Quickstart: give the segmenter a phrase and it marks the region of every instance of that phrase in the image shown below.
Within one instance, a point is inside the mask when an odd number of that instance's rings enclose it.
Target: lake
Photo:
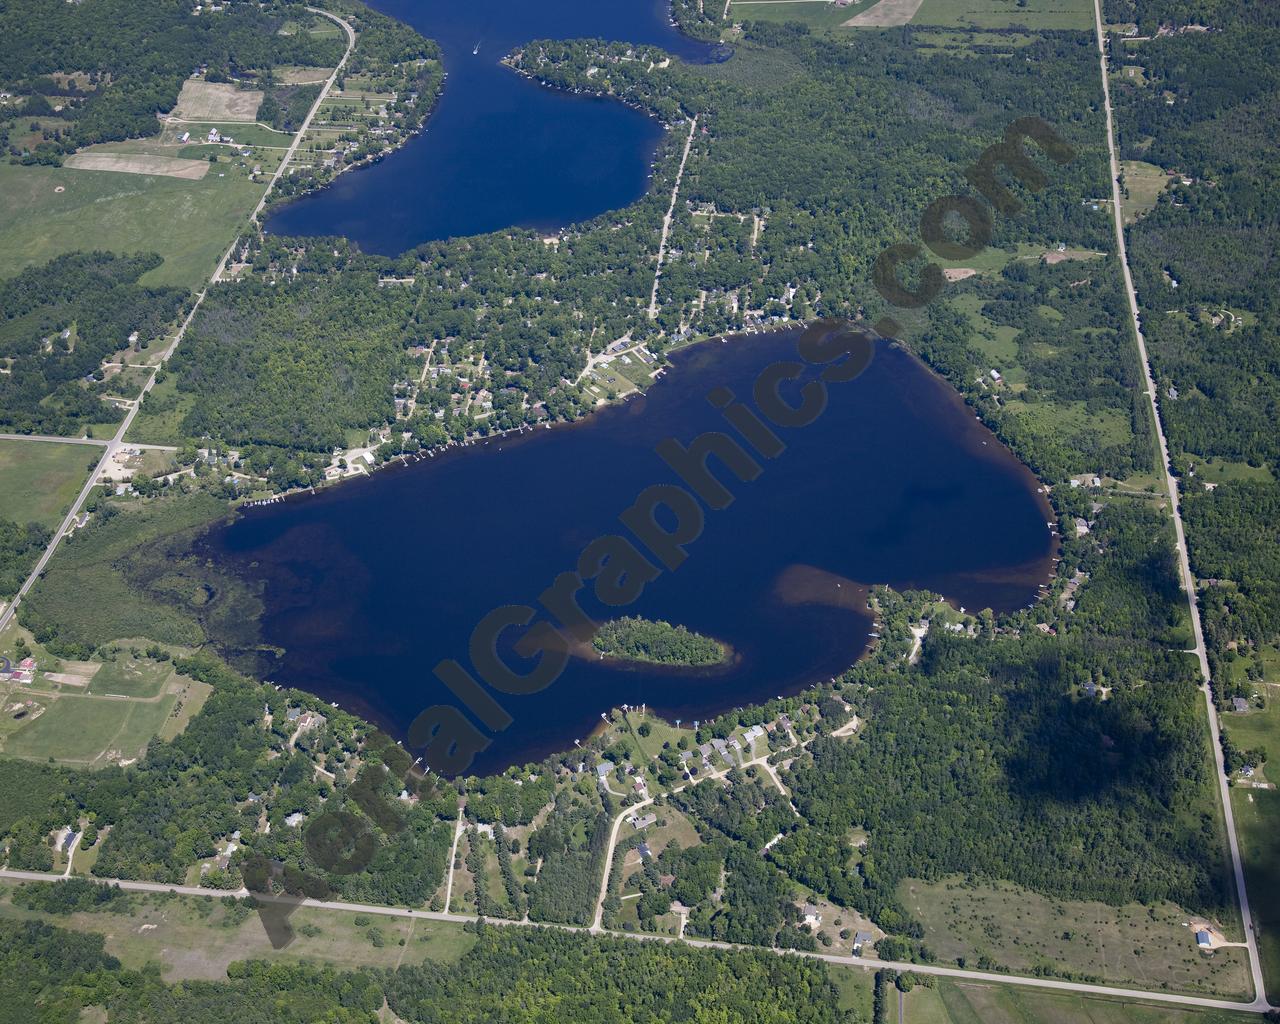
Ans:
[[[542,87],[499,63],[513,48],[536,38],[594,38],[660,46],[684,60],[706,60],[712,47],[683,36],[670,23],[669,4],[660,0],[453,0],[377,0],[372,6],[407,23],[441,45],[448,76],[440,100],[423,133],[380,162],[339,176],[331,186],[277,209],[265,222],[268,232],[289,235],[346,235],[368,252],[393,256],[424,242],[518,226],[550,231],[635,202],[646,191],[652,160],[663,129],[658,120],[613,100],[578,96]]]
[[[1053,568],[1052,513],[1033,476],[975,418],[952,389],[896,345],[881,343],[867,372],[853,382],[830,385],[830,406],[812,425],[778,432],[788,448],[747,484],[722,471],[735,499],[724,511],[710,511],[685,563],[646,586],[638,602],[618,610],[584,599],[584,609],[597,620],[628,613],[678,623],[731,644],[737,659],[726,669],[707,671],[611,665],[575,659],[552,686],[534,695],[500,698],[513,720],[470,769],[486,773],[563,749],[586,737],[606,708],[639,703],[686,722],[804,688],[844,671],[865,650],[872,627],[860,583],[929,588],[970,609],[1012,610],[1032,602]],[[265,588],[261,640],[285,652],[259,669],[272,681],[309,690],[373,720],[398,737],[425,707],[458,701],[431,673],[442,658],[467,664],[470,632],[485,614],[502,605],[532,604],[592,539],[621,529],[617,518],[647,485],[678,480],[653,449],[666,437],[686,444],[705,430],[729,428],[705,395],[720,386],[746,397],[763,366],[795,356],[797,329],[703,343],[684,350],[646,395],[603,409],[580,423],[495,439],[274,505],[251,509],[201,540],[205,554]]]

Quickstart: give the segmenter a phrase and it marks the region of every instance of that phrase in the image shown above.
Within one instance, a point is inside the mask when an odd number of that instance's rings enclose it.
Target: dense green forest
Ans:
[[[1113,51],[1111,65],[1139,61],[1145,70],[1143,86],[1120,79],[1116,87],[1118,129],[1124,157],[1152,162],[1172,177],[1151,211],[1128,229],[1130,252],[1175,469],[1181,474],[1191,556],[1197,576],[1215,582],[1201,592],[1216,681],[1228,647],[1240,641],[1244,654],[1280,639],[1280,603],[1275,556],[1280,518],[1280,432],[1275,427],[1280,398],[1280,308],[1271,274],[1280,216],[1280,174],[1272,128],[1280,95],[1280,15],[1273,6],[1228,2],[1201,13],[1184,4],[1138,0],[1133,15],[1144,25],[1180,25],[1208,19],[1211,32],[1166,33],[1142,43],[1129,57]],[[1206,488],[1201,485],[1209,459],[1253,469]]]
[[[155,255],[120,256],[99,252],[64,256],[0,282],[0,359],[8,371],[0,375],[0,427],[9,432],[75,434],[89,424],[118,421],[122,414],[85,385],[84,378],[101,378],[103,360],[133,345],[141,349],[161,339],[186,299],[182,289],[139,286],[139,278],[162,261]]]
[[[716,1021],[767,1024],[835,1024],[858,1019],[836,1007],[839,995],[823,963],[741,951],[706,951],[532,929],[481,928],[474,946],[457,964],[428,964],[389,971],[341,971],[299,963],[235,962],[224,980],[165,984],[157,969],[125,970],[116,958],[105,953],[103,936],[72,932],[41,923],[4,921],[0,923],[0,1022],[62,1024],[92,1018],[94,1006],[120,1024],[181,1020],[194,1024],[219,1024],[230,1019],[250,1024],[377,1024],[385,998],[400,1020],[468,1024],[500,1020],[514,1024],[570,1020],[675,1024]]]
[[[602,624],[592,640],[594,648],[606,657],[671,665],[704,666],[717,664],[725,661],[726,653],[724,645],[713,639],[691,631],[681,625],[674,626],[664,621],[653,621],[635,617],[624,617]]]
[[[342,39],[316,37],[305,31],[280,32],[286,20],[307,26],[315,19],[302,4],[230,2],[196,17],[190,4],[161,0],[100,0],[82,5],[61,0],[8,0],[0,9],[0,36],[7,42],[0,55],[0,86],[17,94],[31,96],[39,109],[53,113],[47,97],[56,97],[67,127],[59,146],[64,152],[93,143],[159,134],[161,126],[155,114],[173,109],[183,81],[196,69],[206,65],[222,77],[280,65],[334,66],[346,47]],[[77,72],[86,76],[74,86],[60,85],[50,76]]]

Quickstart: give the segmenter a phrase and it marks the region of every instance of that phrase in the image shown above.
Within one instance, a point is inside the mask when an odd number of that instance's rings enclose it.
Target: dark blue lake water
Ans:
[[[861,583],[937,590],[970,609],[1010,610],[1031,602],[1052,568],[1051,512],[1032,475],[982,427],[952,389],[902,350],[883,343],[868,370],[854,382],[830,386],[830,406],[812,426],[778,432],[789,447],[748,484],[722,472],[736,500],[724,511],[711,511],[684,564],[648,585],[637,602],[619,610],[584,598],[584,609],[596,620],[629,613],[679,623],[732,644],[738,659],[725,670],[707,672],[613,667],[575,658],[552,686],[529,697],[498,695],[514,720],[471,767],[485,773],[565,748],[588,734],[604,709],[638,702],[687,721],[788,693],[844,671],[865,648],[872,628]],[[679,481],[653,449],[665,437],[686,444],[703,431],[727,427],[705,396],[719,385],[747,397],[762,367],[795,356],[796,331],[698,345],[681,353],[647,395],[603,410],[580,424],[499,439],[272,506],[253,509],[201,542],[210,557],[265,585],[262,641],[285,649],[282,658],[260,667],[266,678],[312,691],[368,717],[399,737],[428,705],[459,702],[431,673],[442,658],[469,664],[469,637],[480,618],[501,605],[532,605],[593,538],[622,531],[618,517],[647,485]]]
[[[549,231],[634,202],[646,189],[652,158],[663,130],[657,120],[614,101],[576,96],[540,87],[498,63],[513,48],[535,38],[596,38],[658,45],[686,60],[706,60],[711,47],[684,37],[670,24],[669,3],[655,0],[375,0],[373,7],[408,23],[442,46],[448,76],[441,99],[423,134],[378,164],[341,175],[331,186],[279,209],[266,222],[268,232],[290,235],[346,235],[368,252],[395,255],[426,241],[520,226]]]

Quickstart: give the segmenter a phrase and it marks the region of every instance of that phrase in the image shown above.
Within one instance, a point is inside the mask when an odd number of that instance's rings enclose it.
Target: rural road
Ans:
[[[1188,602],[1195,643],[1194,650],[1200,667],[1201,689],[1206,705],[1219,791],[1230,849],[1236,888],[1255,993],[1259,1001],[1265,1002],[1265,988],[1258,950],[1256,931],[1248,899],[1220,737],[1220,726],[1210,687],[1211,676],[1203,634],[1197,591],[1190,565],[1179,500],[1178,483],[1171,471],[1168,447],[1160,415],[1158,397],[1144,336],[1126,248],[1119,181],[1120,171],[1116,148],[1100,0],[1094,0],[1095,29],[1102,81],[1111,177],[1113,221],[1127,299],[1144,375],[1144,380],[1160,451],[1160,456],[1173,518],[1179,567]]]
[[[86,443],[103,447],[101,458],[79,493],[47,547],[9,605],[0,614],[0,633],[8,626],[21,602],[43,572],[95,486],[98,474],[124,444],[124,438],[146,397],[155,384],[157,370],[166,364],[180,342],[207,294],[207,286],[197,294],[193,305],[145,383],[137,401],[131,403],[115,435],[105,443],[93,440],[57,439],[74,443]],[[347,49],[321,90],[302,125],[250,217],[250,223],[254,224],[276,183],[288,165],[317,111],[352,53],[355,43],[355,31],[346,21],[328,12],[313,8],[307,9],[339,23],[347,34]],[[234,239],[219,262],[211,277],[210,283],[218,282],[237,244]],[[20,435],[7,435],[12,438],[33,439]],[[53,440],[42,436],[41,440]],[[140,445],[136,447],[158,447]]]
[[[1105,996],[1186,1007],[1255,1012],[1263,1012],[1270,1008],[1261,995],[1248,1003],[1213,998],[1021,976],[853,956],[744,945],[702,939],[680,938],[633,932],[603,932],[609,937],[636,941],[677,942],[697,948],[765,952],[781,956],[806,957],[841,966],[903,971],[975,982],[983,982],[1070,992],[1084,995]],[[342,901],[284,898],[275,901],[314,909],[463,924],[480,920],[476,915],[372,905]],[[228,892],[190,886],[103,878],[95,880],[129,891],[156,893],[173,893],[190,896],[230,895],[242,899],[250,895],[246,889]],[[542,927],[588,935],[594,930],[583,926],[486,918],[486,924],[495,926]],[[0,877],[18,881],[58,882],[65,879],[62,875],[3,869]],[[258,894],[257,899],[274,899]]]

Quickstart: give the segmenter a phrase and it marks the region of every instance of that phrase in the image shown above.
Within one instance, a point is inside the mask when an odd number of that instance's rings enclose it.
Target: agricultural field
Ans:
[[[844,7],[838,7],[829,0],[817,0],[797,2],[783,2],[779,0],[733,0],[729,8],[731,22],[753,20],[777,22],[795,21],[804,23],[815,29],[833,29],[841,27],[847,21],[861,12],[878,5],[878,0],[859,0]],[[896,0],[881,0],[892,3]]]
[[[979,29],[1022,27],[1032,30],[1087,30],[1093,25],[1092,6],[1089,0],[924,0],[911,22],[917,26],[935,25]]]
[[[55,915],[38,913],[13,905],[13,892],[20,887],[7,883],[0,887],[0,918],[43,920],[60,927],[107,935],[107,952],[118,957],[126,968],[139,969],[149,963],[159,964],[166,981],[225,979],[227,965],[235,961],[267,957],[289,961],[320,961],[340,968],[387,967],[431,961],[455,963],[474,943],[474,936],[455,924],[299,908],[289,917],[296,939],[282,950],[273,951],[258,915],[242,903],[227,907],[216,894],[209,897],[130,894],[120,912],[79,912]],[[76,867],[85,853],[77,853]]]
[[[0,277],[9,277],[28,266],[42,264],[65,252],[99,249],[121,253],[157,252],[165,262],[142,278],[142,284],[196,287],[207,279],[261,195],[263,186],[238,175],[219,176],[212,168],[200,181],[150,174],[131,174],[69,167],[21,166],[0,163]]]
[[[1096,977],[1109,983],[1247,998],[1251,988],[1244,949],[1222,948],[1208,958],[1196,949],[1188,912],[1170,904],[1112,907],[1101,903],[1050,899],[1009,883],[969,884],[957,878],[930,883],[914,879],[903,881],[899,892],[907,908],[924,924],[926,942],[944,962],[963,961],[972,968],[983,956],[1010,970],[1026,974],[1044,963],[1058,970]]]
[[[264,96],[261,91],[242,89],[231,83],[211,83],[203,80],[191,79],[184,83],[171,116],[184,121],[254,121]]]
[[[1259,1020],[1255,1015],[1213,1010],[1194,1010],[1140,1003],[1105,997],[1085,996],[1032,989],[935,979],[929,987],[917,986],[903,997],[904,1019],[912,1024],[1100,1024],[1244,1024]],[[890,1019],[897,1020],[896,991],[889,993]]]
[[[36,522],[51,529],[58,525],[88,476],[90,467],[101,456],[101,448],[94,446],[37,441],[0,440],[0,517],[22,524]]]

